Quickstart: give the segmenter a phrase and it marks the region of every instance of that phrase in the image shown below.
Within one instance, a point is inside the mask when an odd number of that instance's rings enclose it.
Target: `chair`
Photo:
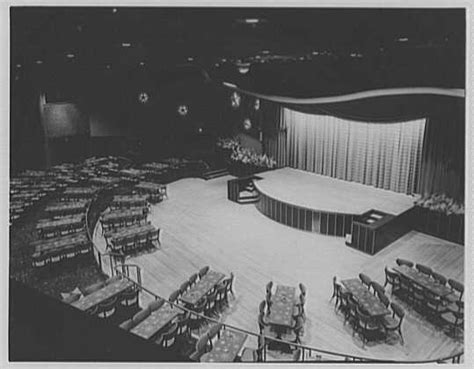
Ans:
[[[124,307],[130,308],[131,309],[137,307],[139,302],[138,299],[139,290],[134,287],[132,287],[122,292],[121,296],[121,300],[120,304]]]
[[[454,334],[452,335],[456,336],[459,328],[463,327],[464,323],[464,314],[460,312],[455,312],[449,311],[441,315],[441,318],[444,323],[448,325],[449,331],[449,333]]]
[[[434,294],[428,290],[425,290],[423,294],[423,310],[426,315],[431,317],[438,318],[445,312],[448,310],[442,299],[438,295]]]
[[[176,322],[171,324],[167,331],[165,332],[157,338],[156,343],[166,349],[170,348],[175,344],[176,340],[178,325]]]
[[[224,285],[220,285],[218,286],[217,286],[215,291],[216,293],[216,308],[217,310],[221,310],[224,307],[226,299],[226,286]]]
[[[147,310],[148,309],[152,312],[158,310],[163,306],[165,301],[162,299],[158,299],[148,304]]]
[[[347,299],[347,306],[346,311],[344,315],[344,325],[348,322],[354,329],[353,334],[357,331],[359,330],[359,325],[358,327],[359,319],[358,310],[358,306],[356,302],[353,298],[351,294]]]
[[[189,327],[190,315],[192,315],[188,312],[183,313],[178,319],[178,327],[177,336],[188,336],[189,334]]]
[[[294,329],[293,330],[295,334],[295,338],[293,341],[293,342],[298,344],[301,343],[300,337],[304,334],[304,321],[302,317],[298,317],[296,320]]]
[[[267,283],[266,288],[266,294],[270,293],[270,294],[272,293],[273,283],[272,281],[271,281]]]
[[[432,269],[424,265],[420,264],[416,264],[416,269],[421,273],[426,275],[430,277],[432,273]]]
[[[447,283],[447,278],[441,274],[433,271],[431,275],[436,282],[441,285],[445,286]]]
[[[175,290],[177,291],[172,292],[169,297],[168,300],[171,302],[176,302],[180,294],[180,291],[179,290]]]
[[[293,312],[293,319],[297,319],[299,317],[303,318],[305,321],[305,312],[304,308],[305,304],[305,296],[302,294],[300,294],[299,299],[300,300],[296,303],[295,304]]]
[[[216,311],[216,305],[217,291],[213,291],[211,294],[206,297],[206,303],[204,311],[204,314],[209,317],[211,317],[215,315]]]
[[[267,326],[269,326],[269,324],[265,321],[264,316],[264,314],[259,314],[258,319],[259,333],[262,334]]]
[[[190,288],[191,287],[196,283],[198,277],[197,273],[195,273],[191,275],[188,280]]]
[[[399,276],[400,282],[400,286],[399,293],[401,297],[404,297],[409,300],[412,298],[413,285],[411,281],[409,279],[402,275]]]
[[[381,294],[385,294],[385,289],[379,283],[375,281],[371,281],[369,289],[370,287],[373,291],[373,294],[376,295],[377,293]]]
[[[464,285],[461,283],[453,279],[448,279],[448,285],[450,286],[452,293],[444,297],[449,303],[453,303],[457,301],[461,301],[464,293]]]
[[[374,319],[370,316],[366,314],[358,307],[357,308],[359,333],[362,337],[363,343],[363,348],[368,341],[370,336],[374,335],[380,331],[380,327]]]
[[[377,291],[377,295],[379,299],[385,307],[388,307],[390,304],[390,302],[388,298],[385,294],[378,292]]]
[[[415,283],[412,283],[411,290],[409,296],[409,298],[414,306],[423,309],[426,302],[425,299],[426,293],[425,289],[421,286]]]
[[[338,307],[337,307],[339,311],[341,311],[343,314],[345,318],[347,314],[349,309],[349,303],[348,305],[349,299],[352,295],[349,291],[341,290],[340,293],[340,302]]]
[[[340,302],[340,294],[342,287],[342,286],[339,282],[338,284],[337,278],[335,275],[333,278],[333,293],[331,297],[331,300],[335,298],[336,298],[335,305],[336,309],[337,308]]]
[[[182,295],[188,290],[190,286],[190,282],[188,281],[186,281],[182,283],[179,289],[180,293],[180,295]]]
[[[303,283],[299,283],[299,285],[300,293],[306,297],[307,290],[304,284]]]
[[[397,265],[402,266],[404,265],[410,267],[411,269],[414,265],[414,263],[410,261],[405,259],[397,258],[396,261]]]
[[[208,336],[209,335],[205,334],[198,339],[195,350],[189,357],[191,361],[199,362],[200,357],[204,354],[209,351],[208,340]]]
[[[302,355],[302,351],[301,348],[299,348],[295,350],[293,354],[292,359],[295,362],[300,361]]]
[[[119,325],[120,328],[126,330],[126,331],[130,331],[135,325],[135,324],[132,319],[129,319],[123,322]]]
[[[267,292],[266,297],[266,298],[267,312],[268,315],[271,314],[271,310],[272,302],[271,298],[272,296],[271,292]]]
[[[111,317],[116,311],[117,299],[118,301],[117,297],[113,297],[109,299],[107,299],[107,300],[100,303],[99,302],[98,309],[98,313],[97,311],[99,318],[101,318],[106,319]]]
[[[258,338],[258,345],[257,349],[254,349],[247,347],[244,348],[240,359],[241,362],[263,362],[265,361],[264,354],[265,344],[265,340],[264,336],[260,335]]]
[[[231,271],[230,276],[230,277],[223,281],[226,286],[226,302],[228,302],[228,299],[229,293],[233,295],[231,296],[234,296],[233,285],[235,277],[233,273]]]
[[[262,300],[260,304],[259,305],[259,314],[261,314],[265,315],[266,305],[266,300]]]
[[[220,334],[223,326],[221,323],[217,323],[217,324],[212,325],[209,329],[207,333],[207,337],[208,335],[210,349],[212,350],[213,346],[217,340],[218,339],[220,338]]]
[[[397,331],[401,340],[402,346],[404,343],[404,341],[401,329],[401,327],[405,314],[402,308],[396,303],[392,302],[391,306],[393,313],[391,317],[383,317],[382,324],[387,334],[389,332]]]
[[[149,309],[144,309],[135,314],[132,318],[132,321],[136,324],[137,324],[146,319],[151,313]]]
[[[386,266],[385,267],[385,278],[384,289],[389,283],[391,286],[391,294],[392,294],[400,289],[400,276],[395,272],[391,270]]]
[[[199,279],[202,279],[203,278],[205,274],[207,274],[209,270],[209,266],[204,266],[206,267],[201,268],[198,273]]]
[[[191,314],[189,322],[189,328],[192,332],[193,331],[197,330],[199,336],[201,326],[205,324],[206,320],[204,316],[204,310],[206,305],[206,301],[207,300],[203,299],[193,308],[193,311],[198,314]],[[196,315],[199,314],[201,315]]]
[[[362,283],[363,284],[367,286],[369,288],[372,281],[370,277],[369,277],[363,273],[361,273],[360,272],[359,277]]]

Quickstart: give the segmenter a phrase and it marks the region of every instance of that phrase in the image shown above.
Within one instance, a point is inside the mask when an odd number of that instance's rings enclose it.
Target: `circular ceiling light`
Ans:
[[[245,118],[243,122],[243,126],[244,130],[248,131],[249,130],[252,128],[252,124],[250,119],[249,118]]]
[[[250,68],[250,63],[239,63],[241,64],[237,64],[238,69],[239,73],[244,74],[248,73]]]
[[[184,104],[182,104],[178,106],[177,111],[179,115],[183,117],[187,115],[188,113],[188,107]]]
[[[232,108],[237,109],[240,105],[241,99],[240,95],[236,92],[234,91],[231,96],[231,104]]]
[[[149,95],[145,92],[140,92],[138,95],[138,101],[142,104],[146,104],[149,100]]]
[[[254,106],[254,110],[257,111],[260,109],[260,99],[256,98],[258,99],[255,99]]]

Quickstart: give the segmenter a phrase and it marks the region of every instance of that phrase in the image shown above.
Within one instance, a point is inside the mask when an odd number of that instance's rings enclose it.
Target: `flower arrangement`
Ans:
[[[230,151],[230,158],[231,162],[244,164],[249,167],[253,167],[256,169],[272,169],[276,167],[276,161],[272,158],[264,154],[259,154],[248,148],[242,147],[238,141],[233,138],[220,138],[217,142],[217,146],[222,149]]]
[[[433,194],[429,195],[426,195],[419,199],[420,200],[415,201],[415,205],[448,215],[455,214],[461,214],[461,215],[465,213],[464,204],[458,203],[454,199],[450,198],[444,194]]]

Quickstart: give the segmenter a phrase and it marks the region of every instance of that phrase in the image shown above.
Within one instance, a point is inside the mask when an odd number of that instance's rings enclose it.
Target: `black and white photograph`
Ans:
[[[472,182],[468,176],[473,167],[469,120],[469,82],[470,6],[466,3],[436,3],[429,5],[380,4],[244,3],[165,4],[96,2],[82,4],[18,2],[5,5],[5,101],[4,127],[5,227],[4,266],[9,282],[5,284],[5,364],[127,363],[134,368],[149,363],[182,363],[185,367],[214,364],[296,365],[447,364],[463,368],[472,365],[472,237]]]

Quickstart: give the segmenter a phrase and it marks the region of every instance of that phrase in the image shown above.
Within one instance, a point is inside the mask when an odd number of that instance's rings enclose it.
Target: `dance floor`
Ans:
[[[227,274],[235,272],[235,296],[222,319],[226,323],[258,333],[257,319],[259,303],[265,298],[265,286],[271,279],[274,283],[297,286],[300,281],[307,286],[306,321],[302,343],[317,348],[378,359],[405,361],[427,360],[447,356],[463,347],[462,339],[454,340],[426,320],[402,302],[407,315],[403,325],[405,344],[401,345],[399,341],[369,343],[364,348],[358,335],[353,336],[349,325],[344,326],[342,316],[334,311],[334,303],[330,299],[332,292],[332,278],[335,274],[341,279],[357,277],[360,272],[366,273],[373,279],[384,284],[384,265],[394,265],[397,256],[430,265],[435,270],[449,277],[464,281],[464,247],[417,232],[410,232],[374,256],[367,255],[344,245],[344,239],[299,230],[279,224],[263,215],[252,205],[241,205],[227,200],[227,180],[233,177],[228,176],[208,181],[195,178],[182,179],[169,185],[168,189],[169,199],[153,206],[150,215],[151,222],[163,230],[163,240],[161,249],[128,258],[126,262],[139,265],[142,269],[143,285],[161,296],[166,297],[199,268],[208,265],[213,269]],[[374,206],[375,202],[363,209],[361,204],[374,201],[371,196],[356,200],[359,213]],[[105,244],[98,225],[95,232],[95,241],[105,249]],[[282,173],[306,174],[291,170]],[[379,192],[369,188],[365,194]],[[393,205],[392,212],[398,212],[397,207]],[[275,170],[269,177],[278,175]],[[320,194],[321,202],[326,197]]]
[[[389,191],[353,182],[349,182],[300,170],[285,167],[284,168],[257,174],[264,179],[255,181],[255,185],[259,191],[277,200],[300,207],[327,212],[354,214],[361,214],[373,208],[396,216],[412,207],[415,197]]]

